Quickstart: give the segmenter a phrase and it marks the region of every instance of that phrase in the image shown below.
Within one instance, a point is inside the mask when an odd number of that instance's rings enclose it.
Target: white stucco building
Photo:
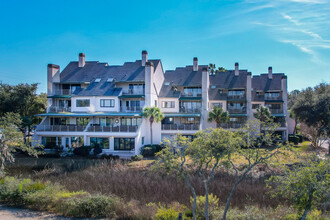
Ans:
[[[254,76],[246,70],[240,70],[237,62],[234,69],[210,75],[207,65],[199,65],[197,57],[193,59],[193,65],[178,68],[164,72],[161,60],[157,59],[149,60],[147,51],[142,51],[142,59],[134,62],[127,62],[120,66],[112,66],[105,63],[85,61],[85,55],[80,53],[78,62],[70,62],[62,72],[58,65],[49,64],[47,68],[48,104],[47,113],[39,115],[44,117],[43,121],[37,126],[34,138],[38,142],[47,147],[72,147],[101,145],[104,153],[127,157],[139,153],[142,146],[150,143],[150,126],[147,119],[142,118],[142,111],[145,106],[158,106],[165,115],[165,119],[160,123],[153,123],[153,143],[160,143],[163,137],[180,133],[192,138],[198,130],[215,127],[215,123],[207,123],[208,112],[212,110],[213,106],[220,106],[230,113],[230,123],[220,125],[227,129],[235,129],[240,127],[250,118],[254,118],[253,114],[259,105],[264,105],[269,107],[273,115],[282,126],[277,130],[282,136],[283,140],[287,140],[288,135],[287,86],[287,77],[282,73],[273,73],[270,66],[267,73]]]

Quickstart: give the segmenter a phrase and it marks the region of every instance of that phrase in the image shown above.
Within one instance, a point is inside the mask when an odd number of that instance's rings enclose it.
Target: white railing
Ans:
[[[72,125],[38,125],[36,128],[37,131],[43,131],[60,132],[83,132],[86,128],[86,126]]]
[[[241,114],[246,113],[246,108],[227,108],[227,111],[230,113],[236,113]]]
[[[265,95],[264,99],[267,100],[282,100],[282,97],[280,96],[274,97],[276,96],[271,96]]]
[[[139,107],[135,106],[136,107],[120,107],[120,111],[123,112],[141,112],[143,109],[143,107]]]
[[[48,110],[48,112],[71,112],[71,107],[64,107],[54,106],[50,106]]]
[[[180,108],[179,112],[184,113],[200,113],[201,111],[201,109],[199,108],[190,108],[180,107]]]
[[[198,124],[162,124],[162,130],[198,130],[200,129],[200,125]]]
[[[91,125],[87,128],[87,132],[136,132],[138,128],[138,126],[137,125],[133,126],[134,125],[129,125],[111,126],[105,126],[95,125]]]
[[[228,99],[233,99],[238,100],[245,99],[245,94],[241,95],[228,95]]]
[[[283,109],[270,109],[270,112],[273,114],[279,114],[283,113]]]
[[[244,125],[244,123],[222,123],[221,122],[220,127],[225,128],[233,128],[237,129],[243,127]]]
[[[123,91],[122,95],[123,94],[134,95],[144,95],[145,91],[142,89],[130,89],[127,91]]]

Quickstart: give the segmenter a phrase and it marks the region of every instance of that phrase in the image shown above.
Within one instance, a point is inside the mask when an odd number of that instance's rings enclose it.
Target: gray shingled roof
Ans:
[[[227,70],[229,71],[217,73],[216,75],[211,75],[210,78],[210,85],[214,85],[218,87],[216,88],[229,89],[237,89],[242,88],[240,89],[246,88],[247,82],[247,74],[248,74],[247,70],[239,70],[239,75],[237,76],[235,76],[235,71],[233,70]]]
[[[173,87],[178,86],[192,86],[201,87],[202,79],[202,69],[209,67],[206,65],[199,65],[198,67],[198,71],[193,71],[193,67],[194,66],[190,65],[189,66],[176,68],[175,70],[169,70],[165,72],[165,80],[159,95],[161,97],[178,97],[180,96],[180,92],[174,90]],[[170,85],[166,86],[165,83],[170,83]]]
[[[270,79],[268,78],[268,74],[262,74],[258,76],[253,76],[252,81],[252,87],[254,91],[264,91],[264,92],[273,90],[274,91],[278,90],[279,92],[281,89],[281,83],[282,77],[285,75],[282,73],[273,73],[272,79]]]
[[[106,63],[100,63],[96,61],[94,62],[87,62],[83,68],[78,67],[78,62],[70,62],[66,67],[60,74],[61,83],[77,83],[88,82],[92,83],[97,78],[106,79],[110,78],[114,78],[115,82],[125,81],[126,82],[133,82],[144,81],[144,71],[145,67],[141,65],[141,59],[134,62],[126,62],[121,66],[110,66]],[[160,60],[148,60],[154,63],[155,68],[160,64]]]
[[[60,74],[61,83],[81,83],[88,82],[90,83],[88,87],[84,89],[77,90],[73,95],[80,96],[118,96],[122,90],[119,88],[115,88],[115,82],[144,82],[145,78],[145,67],[141,65],[141,60],[138,60],[134,62],[126,62],[121,66],[110,66],[106,63],[99,63],[98,61],[94,61],[86,62],[83,68],[78,67],[78,62],[70,62],[66,67]],[[160,60],[148,60],[154,63],[155,68],[160,64]],[[113,82],[107,82],[108,78],[113,78]],[[98,78],[102,80],[99,83],[94,81]]]

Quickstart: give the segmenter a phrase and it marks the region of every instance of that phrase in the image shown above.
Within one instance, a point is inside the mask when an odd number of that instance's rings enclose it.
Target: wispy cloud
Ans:
[[[329,27],[330,16],[328,12],[330,11],[330,2],[325,0],[292,0],[288,1],[282,0],[276,1],[266,0],[261,3],[267,5],[267,2],[273,6],[273,11],[267,11],[266,16],[255,16],[254,20],[252,23],[257,26],[262,26],[265,30],[269,32],[274,39],[280,42],[290,44],[298,48],[302,52],[310,55],[313,62],[322,63],[323,60],[319,52],[320,49],[330,49],[330,32],[325,27]],[[246,6],[253,8],[257,7],[258,2],[251,0],[244,0]]]

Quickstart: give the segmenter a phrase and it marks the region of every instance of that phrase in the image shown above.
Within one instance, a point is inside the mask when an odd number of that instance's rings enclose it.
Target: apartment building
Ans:
[[[78,62],[70,62],[62,72],[58,65],[49,64],[47,68],[48,107],[46,113],[39,115],[44,117],[41,123],[37,126],[34,138],[36,143],[40,143],[47,147],[59,147],[102,146],[104,153],[128,157],[139,153],[142,146],[150,143],[150,124],[148,120],[142,117],[143,108],[147,106],[158,106],[166,117],[161,123],[153,123],[153,143],[160,143],[163,138],[180,133],[192,139],[194,135],[198,130],[217,126],[207,121],[208,113],[215,106],[220,106],[230,114],[230,121],[220,126],[226,129],[236,129],[240,127],[249,119],[254,117],[253,113],[259,105],[268,106],[276,120],[282,124],[277,133],[282,135],[283,140],[287,140],[288,132],[286,121],[288,117],[287,106],[287,77],[281,73],[273,73],[270,66],[268,73],[254,76],[246,70],[240,70],[237,62],[234,69],[210,75],[208,65],[199,65],[197,57],[193,59],[193,64],[164,72],[160,58],[149,60],[147,51],[142,51],[142,58],[133,62],[126,62],[122,65],[116,66],[94,61],[89,62],[85,60],[85,55],[80,53]]]

